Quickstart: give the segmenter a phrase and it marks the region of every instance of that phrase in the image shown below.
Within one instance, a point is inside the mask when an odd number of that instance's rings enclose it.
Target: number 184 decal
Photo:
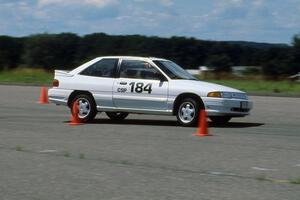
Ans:
[[[145,84],[141,82],[135,83],[136,82],[132,82],[129,84],[131,87],[131,92],[141,93],[145,91],[149,93],[147,94],[151,94],[152,90],[152,85],[153,84],[149,83],[145,85],[143,85]]]

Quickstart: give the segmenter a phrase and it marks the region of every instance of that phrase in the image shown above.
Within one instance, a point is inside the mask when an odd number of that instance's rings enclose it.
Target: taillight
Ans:
[[[58,87],[59,85],[59,81],[55,79],[53,81],[53,85],[52,83],[53,87]]]

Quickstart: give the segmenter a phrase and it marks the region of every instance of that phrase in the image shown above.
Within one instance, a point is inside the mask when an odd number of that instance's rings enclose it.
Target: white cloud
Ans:
[[[95,6],[99,7],[103,7],[109,4],[117,2],[117,0],[38,0],[38,5],[41,6],[45,6],[53,4],[64,5],[83,4]]]
[[[240,5],[244,3],[244,0],[230,0],[230,3],[237,5]]]
[[[299,31],[300,23],[300,15],[296,15],[300,12],[300,4],[299,0],[288,0],[284,3],[280,0],[205,0],[191,0],[187,1],[175,0],[0,0],[0,28],[2,34],[24,35],[41,32],[72,32],[83,34],[95,32],[105,32],[111,34],[140,34],[166,36],[178,35],[185,36],[191,36],[206,39],[229,40],[247,40],[277,42],[289,42],[291,36]]]
[[[150,3],[148,2],[153,3],[159,3],[165,6],[172,6],[174,4],[173,0],[134,0],[134,2],[141,3],[148,3],[146,2]]]
[[[173,1],[171,0],[160,0],[161,3],[166,6],[172,6],[173,5]]]
[[[265,1],[266,0],[254,0],[253,3],[254,6],[260,7],[264,5]]]

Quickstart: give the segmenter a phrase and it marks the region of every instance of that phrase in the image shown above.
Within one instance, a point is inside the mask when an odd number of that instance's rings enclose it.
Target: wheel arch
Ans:
[[[74,90],[69,96],[67,104],[69,108],[70,107],[72,102],[76,96],[82,94],[89,95],[93,100],[96,106],[96,104],[95,100],[91,92],[82,90]]]
[[[194,93],[183,93],[179,95],[178,95],[175,100],[173,106],[173,115],[176,115],[177,112],[179,107],[182,100],[186,98],[192,98],[197,101],[198,104],[199,102],[200,109],[205,109],[205,106],[203,101],[200,96]]]

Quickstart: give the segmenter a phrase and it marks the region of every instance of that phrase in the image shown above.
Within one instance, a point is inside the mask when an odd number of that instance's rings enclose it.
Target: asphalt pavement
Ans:
[[[185,128],[178,125],[175,117],[146,115],[131,115],[121,123],[115,123],[109,120],[104,113],[98,114],[96,119],[91,123],[80,126],[69,126],[70,113],[66,107],[53,105],[38,105],[40,87],[12,86],[0,85],[0,200],[36,200],[53,199],[91,200],[105,199],[117,200],[121,199],[136,200],[146,199],[161,200],[168,199],[239,200],[261,199],[280,200],[286,199],[295,200],[300,198],[300,184],[291,184],[300,180],[300,98],[266,97],[250,97],[254,102],[254,109],[250,117],[234,119],[227,126],[219,126],[209,123],[212,137],[195,137],[196,128]]]

